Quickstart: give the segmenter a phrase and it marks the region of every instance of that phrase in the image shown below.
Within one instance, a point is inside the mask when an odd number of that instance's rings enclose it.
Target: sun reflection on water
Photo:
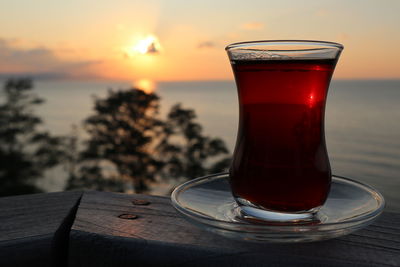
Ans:
[[[134,87],[135,87],[143,91],[148,94],[153,93],[156,89],[156,82],[152,81],[154,80],[146,79],[141,79],[134,82]]]

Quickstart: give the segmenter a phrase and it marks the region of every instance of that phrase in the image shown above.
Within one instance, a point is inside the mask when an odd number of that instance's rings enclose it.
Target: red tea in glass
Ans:
[[[329,85],[342,46],[334,43],[306,41],[267,41],[263,42],[239,43],[227,47],[237,85],[240,110],[239,128],[234,156],[230,172],[230,181],[232,192],[239,205],[249,206],[263,210],[290,213],[315,213],[324,203],[329,192],[331,177],[331,171],[325,143],[324,128],[324,118],[326,98]]]

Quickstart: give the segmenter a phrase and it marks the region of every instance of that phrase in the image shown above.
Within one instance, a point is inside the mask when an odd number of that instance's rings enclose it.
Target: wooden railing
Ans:
[[[185,221],[172,207],[168,198],[155,196],[122,194],[91,191],[83,192],[65,192],[29,195],[0,198],[0,266],[220,266],[396,266],[400,266],[400,214],[385,212],[376,222],[364,229],[343,237],[322,242],[290,244],[258,244],[227,239],[204,231]]]

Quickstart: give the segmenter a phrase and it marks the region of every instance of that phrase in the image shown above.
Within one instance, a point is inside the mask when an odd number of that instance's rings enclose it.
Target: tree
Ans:
[[[225,168],[229,163],[226,159],[210,164],[209,158],[217,158],[228,152],[223,141],[217,138],[212,138],[202,135],[202,126],[193,121],[196,117],[195,112],[189,109],[184,109],[179,105],[175,105],[171,110],[166,121],[158,118],[159,98],[155,93],[146,93],[134,87],[127,90],[110,91],[105,99],[95,99],[95,114],[86,119],[84,124],[89,136],[86,146],[79,159],[74,159],[80,166],[76,172],[75,167],[71,168],[69,180],[67,184],[68,189],[85,187],[100,190],[125,191],[127,182],[131,182],[136,193],[147,192],[150,183],[169,178],[194,178],[208,173],[216,168]]]
[[[148,181],[154,181],[158,171],[162,168],[162,163],[153,157],[152,145],[157,135],[161,133],[163,124],[160,120],[156,119],[159,98],[154,94],[147,94],[142,91],[133,88],[129,90],[109,91],[107,99],[96,99],[94,108],[96,113],[85,120],[84,125],[89,135],[89,139],[84,150],[80,156],[84,162],[80,169],[81,174],[78,177],[70,179],[68,183],[69,188],[77,187],[73,184],[93,184],[94,181],[88,178],[88,176],[97,176],[97,182],[103,181],[104,188],[114,190],[117,184],[119,191],[123,191],[122,185],[117,183],[107,183],[110,181],[131,181],[136,192],[140,193],[148,190]],[[100,189],[96,185],[95,189]]]
[[[48,132],[40,129],[42,122],[41,118],[34,114],[34,108],[44,102],[44,100],[32,93],[33,85],[31,79],[10,79],[6,81],[2,90],[0,109],[0,196],[41,192],[42,190],[35,185],[36,180],[43,177],[46,170],[58,164],[64,155],[62,149],[62,138],[53,136]]]
[[[228,154],[229,152],[223,140],[219,138],[213,138],[203,135],[201,125],[195,122],[196,116],[195,111],[191,109],[186,109],[182,108],[181,104],[175,104],[170,111],[165,126],[164,132],[166,136],[160,147],[160,152],[163,157],[167,159],[166,165],[167,171],[167,176],[177,178],[183,177],[187,179],[191,179],[213,173],[225,170],[230,164],[230,157],[221,158],[221,156]]]

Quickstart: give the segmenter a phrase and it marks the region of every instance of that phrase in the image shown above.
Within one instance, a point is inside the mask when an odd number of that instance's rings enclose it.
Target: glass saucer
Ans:
[[[382,195],[372,187],[363,184],[344,177],[333,176],[330,194],[326,202],[317,213],[319,221],[308,224],[280,224],[275,222],[261,221],[251,222],[241,220],[238,206],[232,196],[230,189],[227,172],[194,179],[179,186],[174,190],[171,197],[173,206],[191,222],[204,229],[231,238],[253,241],[268,242],[307,242],[330,239],[350,233],[368,225],[383,211],[385,203]]]

